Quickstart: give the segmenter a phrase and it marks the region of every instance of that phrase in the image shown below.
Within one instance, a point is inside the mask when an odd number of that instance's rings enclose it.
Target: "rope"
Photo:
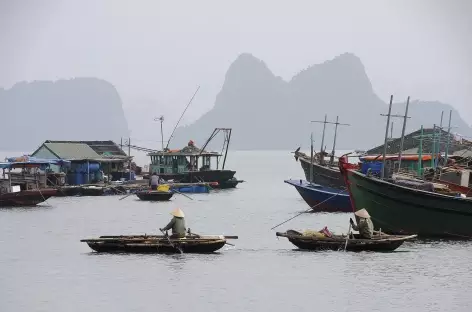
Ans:
[[[287,220],[271,228],[271,230],[272,230],[286,223],[291,220],[292,220],[297,217],[304,213],[306,213],[320,205],[333,198],[344,192],[345,192],[345,190],[341,190],[341,191],[325,200],[311,207],[307,210],[302,212]]]

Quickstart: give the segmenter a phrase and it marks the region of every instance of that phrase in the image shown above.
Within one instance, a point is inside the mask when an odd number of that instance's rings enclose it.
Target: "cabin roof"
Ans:
[[[410,152],[417,152],[420,145],[420,141],[421,129],[408,134],[404,138],[403,150]],[[422,153],[424,154],[433,152],[433,138],[434,128],[424,128],[423,131]],[[449,139],[449,153],[453,153],[457,150],[464,149],[465,146],[472,146],[472,142],[465,140],[457,140],[454,134],[451,133]],[[387,141],[387,154],[398,154],[400,149],[401,138],[395,138]],[[441,130],[441,135],[440,150],[445,151],[447,143],[448,132]],[[383,154],[384,144],[383,144],[367,151],[366,154],[370,155]],[[440,134],[439,133],[438,129],[436,129],[436,135]]]
[[[91,148],[96,153],[101,156],[127,156],[127,154],[114,142],[110,140],[106,141],[61,141],[51,140],[47,140],[43,143],[53,143],[76,144],[85,144]]]
[[[31,155],[34,156],[38,153],[40,149],[44,147],[59,159],[76,160],[92,160],[100,162],[115,162],[126,161],[132,158],[126,155],[116,144],[111,141],[55,141],[47,140]]]
[[[220,156],[222,155],[216,152],[203,151],[194,145],[190,145],[190,144],[179,150],[170,150],[153,152],[148,154],[148,156],[216,156]]]

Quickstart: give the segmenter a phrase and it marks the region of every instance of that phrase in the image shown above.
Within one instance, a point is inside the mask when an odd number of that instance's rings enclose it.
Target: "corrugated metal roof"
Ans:
[[[74,143],[79,144],[79,143],[88,145],[91,148],[98,154],[100,155],[121,156],[127,156],[127,154],[121,149],[119,145],[110,140],[106,141],[62,141],[48,140],[44,143],[70,143],[70,144]]]
[[[99,155],[90,147],[86,144],[80,143],[45,143],[44,145],[49,149],[55,154],[62,159],[76,159],[99,158]]]

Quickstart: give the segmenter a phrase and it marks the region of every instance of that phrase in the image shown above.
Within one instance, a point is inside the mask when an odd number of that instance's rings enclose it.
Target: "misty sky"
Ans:
[[[215,98],[223,83],[226,70],[240,53],[248,52],[265,61],[273,72],[287,80],[306,66],[325,61],[345,52],[353,52],[361,58],[377,94],[386,102],[392,93],[399,102],[411,94],[413,99],[438,100],[454,105],[460,111],[467,122],[472,124],[472,20],[472,1],[379,1],[279,1],[273,0],[199,1],[102,1],[94,0],[64,1],[46,0],[42,1],[0,0],[0,87],[9,88],[18,81],[45,80],[89,76],[102,78],[114,84],[123,98],[125,111],[142,108],[143,123],[153,124],[152,114],[164,113],[170,121],[177,119],[197,86],[201,89],[185,118],[184,123],[193,120],[213,106]],[[169,121],[165,128],[172,127]]]

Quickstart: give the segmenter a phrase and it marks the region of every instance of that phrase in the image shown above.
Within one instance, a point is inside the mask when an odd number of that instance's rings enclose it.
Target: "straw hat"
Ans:
[[[183,211],[179,208],[175,208],[170,214],[176,217],[181,217],[182,219],[185,215]]]
[[[370,218],[370,216],[366,209],[362,209],[360,210],[355,212],[354,214],[359,217],[362,218]]]

